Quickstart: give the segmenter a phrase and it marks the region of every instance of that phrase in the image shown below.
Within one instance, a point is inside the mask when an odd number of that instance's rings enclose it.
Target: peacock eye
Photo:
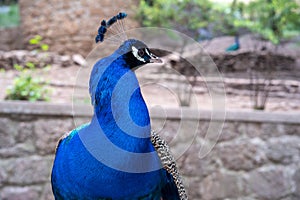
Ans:
[[[138,51],[138,55],[141,57],[143,57],[145,53],[143,49],[139,49]]]

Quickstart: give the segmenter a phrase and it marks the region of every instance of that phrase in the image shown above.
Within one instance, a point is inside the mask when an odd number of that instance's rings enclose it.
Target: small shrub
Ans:
[[[50,98],[50,90],[48,89],[49,83],[45,81],[41,78],[34,77],[34,72],[36,72],[36,65],[31,62],[27,62],[24,67],[15,63],[14,67],[20,74],[13,80],[13,85],[8,87],[6,91],[7,96],[6,97],[7,100],[17,100],[38,101],[48,101]],[[33,51],[48,51],[48,45],[42,43],[42,36],[35,36],[34,38],[30,39],[29,43],[38,47]],[[51,66],[47,65],[48,66],[44,66],[43,73],[50,69]]]
[[[31,66],[30,67],[30,69],[24,67],[19,65],[15,65],[14,68],[20,72],[19,76],[15,78],[13,82],[13,86],[8,87],[6,92],[7,94],[6,99],[11,100],[17,100],[38,101],[47,101],[51,98],[49,98],[50,91],[51,90],[47,89],[48,83],[44,81],[44,80],[40,78],[36,78],[32,76],[32,72],[35,70],[35,66],[28,63],[27,67]]]

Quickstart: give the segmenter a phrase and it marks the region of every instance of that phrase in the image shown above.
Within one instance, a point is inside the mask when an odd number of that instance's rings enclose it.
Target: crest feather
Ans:
[[[103,42],[104,40],[105,35],[108,30],[109,30],[110,26],[111,26],[117,22],[118,22],[126,18],[127,16],[127,14],[123,12],[120,12],[120,13],[110,18],[108,21],[104,20],[101,21],[101,25],[98,30],[98,34],[95,38],[95,42],[97,43],[99,42]],[[115,34],[121,34],[119,33],[125,34],[124,27],[123,23],[117,25],[122,28],[120,28],[119,27],[118,32],[120,32]]]

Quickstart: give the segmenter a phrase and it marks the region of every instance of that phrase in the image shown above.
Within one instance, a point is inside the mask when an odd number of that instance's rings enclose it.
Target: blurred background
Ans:
[[[53,199],[49,180],[56,142],[63,133],[71,130],[77,125],[89,121],[91,115],[87,81],[91,67],[95,60],[111,53],[119,46],[109,44],[109,40],[98,46],[93,42],[101,19],[107,19],[121,11],[125,11],[128,15],[125,24],[126,30],[142,27],[155,27],[171,29],[185,35],[179,38],[172,32],[164,38],[158,37],[151,38],[151,45],[159,44],[167,48],[152,50],[164,60],[164,64],[146,67],[136,72],[141,83],[147,83],[141,88],[151,114],[152,125],[170,144],[185,180],[191,200],[248,199],[293,200],[300,199],[300,23],[300,2],[296,0],[166,0],[145,0],[139,1],[103,0],[97,3],[91,0],[31,0],[0,0],[0,195],[0,199]],[[216,94],[225,101],[220,112],[226,112],[225,122],[222,113],[213,116],[213,111],[212,94]],[[221,127],[214,132],[208,131],[211,124],[217,124]],[[199,156],[200,148],[207,148],[209,153],[204,156]],[[75,113],[75,125],[73,104],[79,105]],[[213,90],[208,86],[214,84]]]

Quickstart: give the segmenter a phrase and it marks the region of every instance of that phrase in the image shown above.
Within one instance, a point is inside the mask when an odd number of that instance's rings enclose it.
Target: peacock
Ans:
[[[227,49],[226,47],[226,52],[238,51],[236,50],[240,49],[240,46],[239,37],[240,36],[236,35],[234,40],[234,44],[230,45]]]
[[[156,133],[151,130],[149,113],[141,92],[135,73],[136,69],[148,63],[159,63],[163,61],[154,55],[144,42],[134,39],[127,39],[110,56],[103,58],[96,62],[90,74],[89,89],[94,113],[89,123],[81,126],[62,136],[57,145],[51,176],[52,191],[56,200],[137,200],[184,200],[188,198],[173,157],[166,142]],[[114,23],[124,20],[128,14],[120,13],[107,20],[102,20],[95,42],[103,42],[106,33]]]

